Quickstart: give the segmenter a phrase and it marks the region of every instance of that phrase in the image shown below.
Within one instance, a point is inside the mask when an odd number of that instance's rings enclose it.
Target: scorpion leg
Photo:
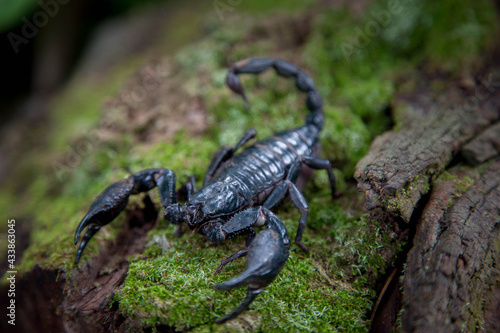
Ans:
[[[89,241],[98,230],[112,221],[125,209],[130,195],[148,191],[157,186],[159,190],[161,200],[164,207],[166,208],[165,213],[166,218],[175,223],[176,222],[182,220],[179,207],[176,203],[175,184],[175,175],[172,170],[166,169],[148,169],[132,175],[127,178],[114,183],[107,187],[95,200],[92,204],[89,210],[76,229],[74,240],[75,245],[77,244],[81,233],[87,226],[88,228],[79,246],[74,263],[78,263],[85,248]]]
[[[265,225],[266,229],[257,234],[250,244],[248,250],[239,251],[234,254],[225,260],[231,261],[243,256],[247,256],[246,270],[238,276],[215,287],[217,290],[229,290],[247,285],[248,289],[246,298],[235,310],[225,317],[215,322],[222,323],[235,317],[248,308],[258,294],[264,290],[275,278],[279,274],[287,260],[289,255],[289,246],[290,242],[283,222],[269,210],[261,206],[250,208],[237,214],[225,224],[221,226],[221,232],[225,237],[229,237],[239,234],[252,227]]]
[[[187,182],[178,188],[176,192],[176,196],[177,200],[184,200],[189,201],[190,196],[197,190],[195,182],[195,175],[190,175]]]
[[[309,251],[308,247],[301,243],[301,239],[306,226],[307,226],[308,206],[306,201],[303,195],[294,183],[300,174],[302,161],[298,160],[291,166],[286,179],[280,182],[266,200],[263,205],[265,208],[272,209],[285,199],[286,194],[289,194],[290,198],[295,206],[301,211],[301,216],[299,220],[299,224],[295,240],[295,244],[301,248],[305,252]]]
[[[194,174],[190,176],[188,181],[186,185],[187,190],[187,194],[188,202],[192,193],[196,192],[197,188],[196,187],[195,178]]]
[[[249,228],[251,229],[248,229],[248,235],[245,241],[245,246],[246,244],[247,249],[238,251],[229,257],[221,261],[221,263],[217,269],[215,273],[215,274],[219,274],[222,270],[224,266],[225,266],[229,263],[241,257],[246,256],[248,252],[248,248],[253,240],[255,238],[256,234],[253,228]]]
[[[232,157],[237,150],[247,142],[255,137],[257,133],[255,129],[248,129],[244,134],[238,143],[234,147],[228,146],[224,146],[219,149],[213,156],[208,168],[204,179],[203,186],[209,183],[212,178],[217,171],[217,170],[221,165],[223,163]]]
[[[176,196],[177,200],[182,200],[189,201],[190,198],[193,193],[197,190],[195,182],[195,176],[194,174],[190,176],[189,175],[188,181],[180,187],[178,189],[176,192]],[[174,233],[174,237],[179,238],[181,237],[182,233],[183,224],[179,223]]]
[[[246,250],[241,250],[236,252],[232,255],[225,259],[221,261],[221,263],[217,269],[216,270],[215,274],[220,274],[223,268],[224,267],[231,262],[248,254],[248,249],[244,249]]]
[[[335,177],[333,173],[331,164],[329,160],[313,156],[302,156],[301,159],[305,164],[313,169],[318,170],[326,170],[328,174],[329,181],[331,190],[332,198],[338,198],[339,195],[336,192],[336,182]]]

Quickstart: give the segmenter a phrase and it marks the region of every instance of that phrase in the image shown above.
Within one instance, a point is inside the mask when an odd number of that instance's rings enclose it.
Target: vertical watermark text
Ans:
[[[7,308],[7,320],[10,325],[15,325],[16,315],[16,301],[15,297],[16,285],[16,276],[17,272],[15,267],[16,253],[15,223],[16,223],[15,219],[7,219],[8,229],[7,233],[8,241],[8,249],[7,254],[8,270],[6,276],[8,287],[7,296],[9,300]]]

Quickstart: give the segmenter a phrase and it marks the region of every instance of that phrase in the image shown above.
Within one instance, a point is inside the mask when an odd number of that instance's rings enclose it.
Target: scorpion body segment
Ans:
[[[310,111],[303,126],[276,134],[235,154],[240,147],[256,136],[256,130],[248,130],[234,147],[224,146],[215,153],[209,166],[202,187],[197,191],[193,178],[186,184],[187,198],[183,205],[177,202],[175,173],[169,169],[147,169],[109,186],[98,196],[77,228],[75,235],[76,245],[81,232],[88,227],[79,247],[75,262],[78,262],[90,238],[103,226],[111,222],[126,206],[130,195],[148,191],[157,186],[164,209],[164,218],[174,224],[185,223],[190,229],[195,230],[212,242],[217,243],[240,234],[247,234],[247,249],[237,252],[223,261],[217,270],[218,273],[229,262],[243,256],[247,256],[247,268],[242,274],[216,287],[221,290],[230,290],[244,285],[248,286],[247,296],[238,308],[218,322],[224,322],[235,317],[247,308],[255,298],[279,273],[288,259],[290,242],[284,223],[271,210],[281,202],[287,194],[301,213],[295,242],[304,252],[309,250],[300,242],[306,226],[308,210],[307,202],[296,184],[306,168],[327,170],[332,193],[335,197],[335,182],[330,161],[317,157],[320,144],[319,137],[324,121],[321,98],[311,78],[292,64],[281,60],[268,58],[245,59],[233,65],[228,73],[226,82],[230,89],[241,95],[247,105],[247,98],[237,75],[246,73],[257,74],[273,67],[280,76],[294,77],[297,88],[307,94],[306,106]],[[265,227],[257,235],[253,229],[257,227]]]

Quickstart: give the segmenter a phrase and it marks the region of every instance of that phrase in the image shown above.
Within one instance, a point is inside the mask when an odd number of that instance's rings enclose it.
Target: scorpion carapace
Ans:
[[[100,228],[109,223],[126,207],[130,195],[148,191],[157,186],[164,211],[164,218],[174,224],[185,223],[190,229],[195,230],[212,242],[217,243],[240,234],[247,235],[247,248],[237,252],[223,261],[217,270],[218,273],[229,262],[243,256],[247,257],[246,270],[240,275],[215,287],[221,290],[227,290],[247,285],[248,295],[238,308],[218,322],[222,323],[236,316],[246,309],[260,292],[273,281],[282,269],[289,255],[290,241],[283,223],[271,210],[281,202],[287,194],[301,213],[295,242],[304,252],[309,250],[300,242],[306,225],[308,206],[296,183],[303,170],[309,168],[327,170],[332,193],[335,197],[335,182],[330,161],[318,157],[319,135],[324,123],[321,98],[311,77],[289,62],[268,58],[251,58],[236,63],[229,70],[226,81],[230,89],[242,96],[247,104],[247,99],[238,76],[243,73],[258,74],[272,67],[281,76],[294,78],[298,89],[307,94],[306,106],[310,111],[303,126],[279,133],[265,140],[258,142],[235,155],[240,147],[256,136],[256,130],[248,130],[234,147],[224,146],[215,153],[209,166],[201,189],[197,190],[192,176],[186,185],[187,193],[184,205],[178,203],[175,173],[169,169],[148,169],[134,174],[107,187],[96,199],[76,230],[74,241],[77,245],[81,231],[88,227],[77,252],[75,263],[78,263],[87,243]],[[258,235],[253,229],[257,227],[265,227]]]

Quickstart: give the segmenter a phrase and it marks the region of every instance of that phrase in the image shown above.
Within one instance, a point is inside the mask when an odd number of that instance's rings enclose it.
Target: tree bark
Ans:
[[[498,206],[500,199],[500,163],[498,160],[488,168],[465,194],[461,194],[454,180],[441,181],[432,189],[429,200],[418,223],[417,230],[414,240],[414,246],[408,254],[407,267],[405,272],[402,323],[403,331],[413,331],[420,332],[429,331],[454,332],[464,330],[470,332],[482,327],[486,332],[492,332],[493,327],[498,324],[500,313],[498,309],[500,288],[499,287],[500,269],[494,265],[500,260],[500,210]],[[496,317],[495,321],[485,320],[483,328],[481,319],[490,316]],[[453,197],[461,196],[454,204]]]
[[[359,190],[365,191],[368,210],[379,207],[402,219],[414,233],[413,246],[407,255],[402,292],[401,330],[405,332],[449,332],[482,330],[487,332],[498,331],[500,324],[500,272],[498,265],[500,258],[500,163],[499,159],[500,117],[500,88],[498,71],[492,70],[488,73],[478,77],[478,84],[465,95],[455,85],[438,94],[427,88],[418,88],[415,93],[397,96],[395,105],[396,130],[384,133],[374,141],[368,154],[357,164],[356,176]],[[477,167],[471,169],[466,162]]]
[[[493,70],[485,75],[479,77],[479,85],[470,90],[465,96],[459,86],[453,86],[443,93],[432,91],[427,82],[422,82],[422,87],[415,93],[398,96],[394,104],[394,114],[399,130],[388,131],[375,139],[368,154],[357,163],[355,177],[358,182],[358,189],[366,194],[367,209],[382,207],[409,222],[413,212],[420,198],[428,192],[432,178],[440,174],[458,153],[464,145],[477,136],[487,136],[489,133],[482,134],[488,127],[499,119],[500,93],[500,75],[496,75],[493,81]],[[470,144],[467,154],[474,154]],[[495,132],[495,127],[490,131]]]

